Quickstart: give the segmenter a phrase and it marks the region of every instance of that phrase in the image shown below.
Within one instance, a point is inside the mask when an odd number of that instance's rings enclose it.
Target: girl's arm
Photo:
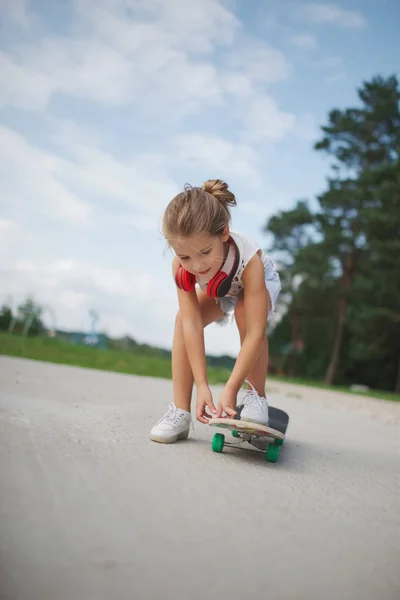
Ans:
[[[198,388],[204,385],[208,385],[207,380],[206,358],[205,353],[204,332],[203,321],[196,291],[187,292],[177,287],[180,315],[184,340],[195,383]],[[172,265],[173,276],[174,278],[178,267],[180,263],[178,258],[174,257]]]
[[[259,357],[262,350],[266,331],[270,302],[269,294],[265,284],[264,275],[264,266],[258,254],[256,254],[249,262],[243,273],[242,278],[244,286],[244,305],[246,333],[234,367],[225,387],[237,394],[243,383]]]

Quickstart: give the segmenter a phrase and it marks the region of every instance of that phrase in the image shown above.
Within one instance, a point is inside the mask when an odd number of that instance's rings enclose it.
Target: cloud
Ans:
[[[252,97],[246,105],[242,113],[242,125],[244,138],[250,143],[256,143],[261,140],[277,141],[286,135],[294,127],[295,121],[295,117],[293,114],[280,111],[276,102],[273,97],[267,94],[259,94]]]
[[[221,104],[222,93],[217,70],[213,65],[195,55],[209,55],[216,47],[230,44],[239,25],[237,18],[217,0],[206,0],[185,5],[176,0],[166,3],[153,0],[145,4],[136,1],[93,2],[87,0],[74,3],[74,35],[58,36],[48,35],[37,41],[14,47],[12,54],[0,54],[0,104],[17,106],[26,110],[43,110],[60,94],[86,99],[112,107],[132,105],[145,114],[174,109],[179,114],[191,114],[204,106]]]
[[[312,22],[323,24],[332,24],[347,28],[362,28],[366,26],[367,22],[365,17],[360,11],[345,9],[333,4],[313,2],[301,2],[295,4],[295,14],[302,18]]]
[[[162,176],[159,167],[161,158],[158,154],[153,166],[149,156],[138,156],[130,160],[117,160],[112,154],[99,150],[94,140],[83,130],[72,123],[54,121],[49,139],[57,141],[60,152],[64,151],[70,158],[38,148],[20,134],[8,128],[0,126],[0,172],[2,183],[1,204],[8,214],[23,221],[34,215],[38,215],[75,226],[91,227],[114,219],[119,205],[123,220],[130,218],[133,226],[140,229],[149,229],[151,223],[157,229],[157,219],[167,199],[175,195],[177,187],[171,179]],[[102,198],[102,208],[98,206]]]
[[[226,66],[233,72],[242,72],[252,84],[270,84],[279,82],[284,80],[291,74],[291,66],[283,52],[262,41],[254,40],[243,40],[241,48],[237,50],[230,52],[226,60]]]
[[[14,44],[8,53],[0,52],[0,107],[12,106],[28,111],[42,111],[50,108],[58,98],[73,98],[113,109],[126,108],[153,122],[156,117],[182,120],[187,117],[215,107],[220,109],[233,99],[237,102],[252,95],[255,86],[260,87],[285,80],[291,74],[291,65],[281,51],[266,43],[243,33],[237,17],[217,0],[196,1],[186,5],[179,0],[166,3],[160,0],[126,2],[119,0],[95,2],[91,0],[73,3],[71,35],[46,35],[18,46]]]
[[[189,114],[203,105],[219,103],[221,93],[215,68],[206,64],[194,63],[183,53],[172,50],[159,44],[149,52],[145,45],[130,56],[120,52],[96,39],[47,39],[42,41],[38,47],[27,47],[17,56],[0,55],[0,106],[12,105],[31,111],[44,110],[58,94],[89,100],[112,107],[133,104],[148,114],[150,110],[161,109],[168,105]],[[160,102],[160,93],[164,92],[164,103]]]
[[[315,49],[318,45],[317,41],[315,37],[309,34],[297,34],[289,37],[289,42],[293,45],[298,48],[309,50]]]
[[[106,268],[87,261],[68,258],[53,260],[18,260],[0,264],[0,273],[3,289],[7,289],[8,295],[12,297],[14,306],[23,301],[28,294],[32,295],[39,304],[50,307],[52,312],[47,311],[43,314],[46,325],[53,326],[48,320],[55,315],[58,327],[78,329],[89,325],[88,313],[91,308],[97,310],[101,316],[105,313],[116,316],[118,307],[124,307],[123,313],[127,314],[126,309],[129,304],[128,315],[140,314],[155,296],[157,282],[154,276],[144,272],[125,272],[119,269]],[[135,326],[135,319],[129,318],[129,331],[132,333]],[[112,329],[113,334],[121,334],[124,332]],[[102,319],[100,326],[104,327],[108,324]]]
[[[84,22],[94,28],[98,35],[123,49],[131,51],[147,40],[151,45],[158,42],[166,46],[187,51],[189,47],[191,53],[211,53],[216,45],[231,45],[237,31],[242,27],[237,17],[218,0],[205,0],[186,4],[180,0],[171,0],[167,3],[163,0],[130,0],[126,2],[122,0],[99,0],[74,0],[75,7],[80,23]]]
[[[49,99],[51,92],[51,81],[45,76],[35,71],[31,71],[24,66],[19,64],[3,52],[0,51],[0,108],[11,106],[15,108],[33,111],[41,110],[45,107]]]
[[[1,184],[0,202],[3,209],[7,209],[11,214],[20,219],[34,211],[44,216],[50,216],[75,225],[84,225],[88,223],[92,212],[91,207],[85,202],[79,199],[60,181],[59,177],[64,161],[53,154],[43,151],[29,143],[23,136],[4,126],[0,126],[0,166]]]
[[[194,165],[200,169],[204,169],[214,173],[219,173],[219,177],[232,179],[233,178],[241,178],[246,180],[250,186],[260,184],[260,174],[258,169],[261,165],[261,158],[251,146],[241,143],[236,143],[232,141],[216,135],[199,133],[185,133],[176,137],[173,144],[173,152],[177,154],[176,158],[183,163]]]
[[[18,224],[13,221],[9,219],[0,219],[0,233],[2,237],[8,234],[9,234],[18,228]]]

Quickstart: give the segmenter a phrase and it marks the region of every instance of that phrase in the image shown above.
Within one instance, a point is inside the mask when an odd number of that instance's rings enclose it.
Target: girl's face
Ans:
[[[183,268],[194,275],[201,281],[207,282],[217,273],[226,258],[227,250],[227,242],[229,238],[229,230],[227,227],[222,236],[211,236],[202,234],[178,239],[172,245]]]

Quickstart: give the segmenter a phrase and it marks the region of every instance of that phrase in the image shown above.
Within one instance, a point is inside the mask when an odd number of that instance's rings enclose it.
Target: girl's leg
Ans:
[[[265,385],[267,373],[269,353],[268,348],[268,338],[265,336],[263,347],[258,359],[246,379],[253,385],[260,397],[265,397]],[[244,309],[244,302],[243,295],[241,295],[235,307],[235,319],[238,327],[241,345],[242,344],[246,333]],[[251,390],[250,386],[247,387]]]
[[[172,351],[172,374],[173,382],[174,402],[176,407],[190,412],[191,401],[193,385],[193,376],[185,345],[180,315],[178,311],[175,322]],[[204,328],[221,317],[223,313],[219,305],[215,301],[200,290],[197,290],[198,297],[203,320]]]

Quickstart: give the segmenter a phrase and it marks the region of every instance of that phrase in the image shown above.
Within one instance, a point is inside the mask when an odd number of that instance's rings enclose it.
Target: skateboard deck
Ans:
[[[213,438],[212,443],[212,450],[216,452],[222,452],[224,446],[238,446],[246,442],[259,449],[267,451],[265,457],[268,462],[276,462],[279,454],[279,448],[284,442],[289,421],[289,417],[287,413],[280,409],[273,407],[269,407],[269,422],[268,426],[263,425],[237,418],[211,418],[208,425],[230,430],[233,434],[231,435],[239,441],[225,441],[225,436],[221,433],[216,433]]]

